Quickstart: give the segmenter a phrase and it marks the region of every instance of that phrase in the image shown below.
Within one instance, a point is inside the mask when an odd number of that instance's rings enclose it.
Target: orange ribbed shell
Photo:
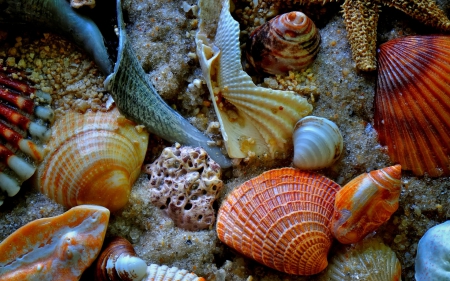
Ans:
[[[267,266],[289,274],[304,275],[311,275],[322,271],[327,265],[327,255],[333,239],[330,229],[330,224],[333,213],[335,196],[340,186],[328,178],[312,173],[290,168],[282,168],[268,171],[246,182],[231,192],[220,208],[217,223],[217,233],[220,240],[241,253]]]
[[[398,209],[401,186],[401,165],[395,165],[358,176],[348,183],[337,193],[335,203],[335,211],[332,222],[332,231],[334,236],[343,244],[349,244],[358,242],[364,238],[367,234],[372,232],[389,219],[392,214]]]
[[[412,170],[415,175],[428,175],[434,177],[446,175],[450,175],[450,36],[410,36],[393,40],[381,45],[379,51],[379,63],[377,89],[375,99],[375,121],[374,126],[378,133],[380,144],[388,146],[388,153],[392,161],[401,164],[404,170]]]

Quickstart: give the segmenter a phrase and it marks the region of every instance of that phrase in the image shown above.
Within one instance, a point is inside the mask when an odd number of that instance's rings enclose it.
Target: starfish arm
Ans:
[[[434,0],[381,0],[381,3],[386,6],[393,7],[397,9],[402,11],[415,19],[425,24],[444,30],[450,30],[450,21],[443,11],[437,5]]]
[[[357,69],[365,71],[372,71],[376,69],[376,46],[377,28],[379,9],[378,0],[345,0],[342,6],[343,7],[344,19],[352,52],[353,59],[356,63]]]

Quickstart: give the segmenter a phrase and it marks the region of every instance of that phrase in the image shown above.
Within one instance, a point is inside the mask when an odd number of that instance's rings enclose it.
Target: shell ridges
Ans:
[[[283,168],[268,171],[246,182],[231,192],[220,208],[217,223],[217,232],[219,239],[229,246],[249,257],[272,268],[291,274],[304,275],[310,275],[320,272],[327,264],[327,254],[332,242],[331,232],[329,228],[334,208],[334,196],[340,186],[324,177],[311,173],[289,168]]]

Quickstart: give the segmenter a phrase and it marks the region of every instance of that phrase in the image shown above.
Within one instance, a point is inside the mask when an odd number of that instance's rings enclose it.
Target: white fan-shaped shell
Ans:
[[[199,17],[201,19],[199,32],[196,37],[197,51],[206,81],[211,94],[215,109],[217,113],[228,154],[233,158],[243,158],[254,152],[257,155],[281,155],[290,147],[293,128],[296,121],[310,113],[313,108],[305,99],[290,91],[279,91],[256,86],[249,75],[243,71],[240,60],[241,54],[239,43],[239,24],[232,17],[229,11],[229,0],[224,0],[215,37],[214,43],[209,43],[208,34],[204,24],[211,18],[211,10],[217,10],[217,7],[207,7],[212,4],[219,6],[213,1],[199,1],[200,12]]]
[[[295,126],[293,135],[294,151],[294,157],[293,161],[295,166],[300,169],[322,169],[330,166],[341,156],[343,148],[343,138],[336,124],[333,122],[325,118],[313,116],[308,116],[298,121]]]
[[[336,253],[332,254],[328,266],[318,279],[320,281],[351,281],[355,280],[376,281],[396,281],[401,280],[401,265],[394,252],[379,239],[375,238],[368,238],[350,246],[340,246]]]
[[[177,268],[178,267],[173,267],[169,268],[168,266],[164,265],[161,266],[156,264],[152,264],[147,267],[147,276],[142,281],[205,281],[205,279],[194,274],[195,273],[190,273],[186,270],[182,270]]]

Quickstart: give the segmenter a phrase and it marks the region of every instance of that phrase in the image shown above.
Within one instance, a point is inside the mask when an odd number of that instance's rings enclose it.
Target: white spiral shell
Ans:
[[[343,138],[336,124],[333,122],[325,118],[314,116],[309,116],[299,120],[294,127],[293,139],[294,147],[294,157],[293,161],[295,166],[300,169],[312,170],[325,168],[330,166],[341,156],[343,148]]]
[[[177,267],[173,267],[169,268],[169,267],[165,265],[160,265],[152,264],[147,267],[147,275],[143,281],[179,281],[177,280],[184,281],[205,281],[205,279],[187,271],[183,269],[178,269]]]

